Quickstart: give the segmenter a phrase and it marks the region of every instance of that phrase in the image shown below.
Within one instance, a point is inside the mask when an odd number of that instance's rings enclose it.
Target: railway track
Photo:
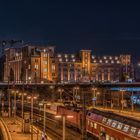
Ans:
[[[50,116],[49,114],[49,118],[47,115],[46,120],[46,130],[48,134],[52,137],[53,137],[53,140],[62,140],[62,121],[60,120],[56,120],[55,121],[54,116]],[[80,140],[81,135],[80,133],[76,131],[71,129],[72,128],[66,127],[66,140]],[[34,125],[38,127],[42,130],[43,130],[43,116],[35,112],[34,113]],[[18,110],[17,115],[21,117],[21,111]],[[41,121],[40,119],[41,117]]]

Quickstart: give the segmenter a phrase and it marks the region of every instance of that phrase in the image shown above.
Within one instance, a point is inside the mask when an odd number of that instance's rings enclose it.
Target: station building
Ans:
[[[123,54],[124,55],[112,56],[96,56],[92,54],[92,50],[80,50],[79,53],[71,54],[57,53],[54,46],[42,46],[32,45],[26,44],[28,45],[23,45],[22,47],[16,48],[9,48],[5,49],[4,75],[4,81],[8,81],[8,78],[10,81],[19,82],[23,81],[26,82],[43,82],[86,82],[115,82],[124,81],[128,79],[135,79],[134,68],[133,64],[131,60],[131,55]]]

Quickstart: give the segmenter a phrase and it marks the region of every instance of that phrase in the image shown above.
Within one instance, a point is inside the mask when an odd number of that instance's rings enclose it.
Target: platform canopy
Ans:
[[[115,88],[111,88],[111,90],[118,91],[132,91],[130,92],[135,91],[140,91],[140,87],[113,87]]]

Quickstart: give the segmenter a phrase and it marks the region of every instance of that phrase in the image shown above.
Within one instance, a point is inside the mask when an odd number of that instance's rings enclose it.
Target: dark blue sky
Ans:
[[[140,4],[136,3],[123,0],[121,2],[117,1],[113,1],[87,0],[31,0],[12,0],[6,1],[6,0],[0,3],[0,39],[22,39],[27,41],[40,42],[50,42],[56,45],[58,50],[62,50],[65,52],[73,52],[83,48],[86,49],[92,49],[94,54],[98,55],[107,54],[116,54],[131,53],[135,61],[140,61],[140,8]]]

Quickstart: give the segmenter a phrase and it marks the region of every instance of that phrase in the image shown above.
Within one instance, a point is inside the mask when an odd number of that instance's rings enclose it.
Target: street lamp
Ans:
[[[79,87],[77,86],[78,87],[74,87],[73,90],[73,102],[77,101],[75,102],[77,102],[78,94]],[[75,101],[75,99],[76,99],[76,100]]]
[[[10,119],[11,115],[11,99],[10,92],[11,92],[9,88],[10,76],[10,63],[8,63],[8,109],[9,113],[8,114],[10,115],[8,115]]]
[[[64,101],[62,99],[62,94],[64,90],[65,89],[59,88],[58,91],[60,94],[60,102]]]
[[[21,101],[22,113],[22,132],[24,132],[24,97],[28,94],[23,92],[18,94],[20,95],[18,96],[23,96],[21,97]]]
[[[134,101],[135,100],[131,99],[131,110],[133,113],[134,109]],[[132,90],[132,95],[131,95],[133,99],[134,94]]]
[[[14,109],[13,107],[14,111],[14,118],[16,118],[16,94],[19,93],[18,89],[17,91],[12,90],[12,92],[14,95]]]
[[[44,113],[44,119],[43,128],[44,140],[45,140],[45,136],[46,128],[46,106],[51,104],[47,103],[48,102],[42,102],[44,103],[39,103],[39,106],[44,106],[44,111],[43,109]],[[47,139],[46,138],[46,140],[47,140]]]
[[[124,94],[125,90],[120,90],[121,94],[121,109],[123,112],[124,108]]]
[[[27,97],[27,99],[30,99],[31,101],[31,140],[33,140],[33,108],[34,100],[38,99],[37,98],[37,96],[33,96],[33,93],[32,95]]]
[[[62,140],[65,140],[66,136],[65,137],[66,133],[66,124],[65,126],[66,122],[66,118],[73,118],[73,116],[64,114],[60,115],[54,117],[56,118],[62,118],[63,122],[63,133]]]
[[[96,92],[97,88],[93,87],[92,89],[93,93],[93,100],[92,98],[93,102],[93,107],[95,107],[96,96]]]

